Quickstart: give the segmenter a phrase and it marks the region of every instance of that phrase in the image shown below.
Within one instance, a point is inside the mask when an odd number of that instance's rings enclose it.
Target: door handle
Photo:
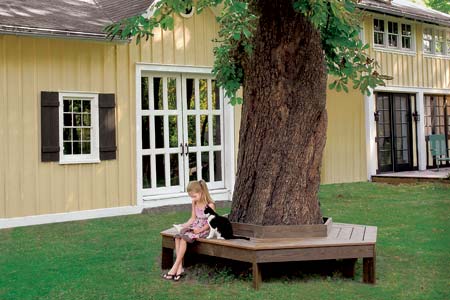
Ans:
[[[185,146],[187,150],[185,154],[188,155],[189,153],[189,148],[188,143],[185,143]]]
[[[181,155],[184,155],[184,148],[182,143],[180,143],[180,147],[182,148],[182,152]]]

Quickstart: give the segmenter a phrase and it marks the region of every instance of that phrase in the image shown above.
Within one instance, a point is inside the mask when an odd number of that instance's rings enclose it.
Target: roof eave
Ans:
[[[62,30],[43,28],[32,27],[11,25],[0,24],[0,34],[21,35],[29,36],[50,37],[82,39],[109,42],[127,43],[131,40],[127,39],[119,39],[115,38],[111,40],[107,38],[106,34],[102,33],[86,32],[78,31]]]
[[[438,20],[434,18],[429,18],[419,15],[406,12],[402,11],[398,12],[391,9],[386,8],[369,6],[361,4],[356,5],[361,9],[367,11],[375,12],[377,13],[381,13],[398,17],[404,17],[420,21],[431,23],[448,27],[450,27],[450,20],[449,22]]]

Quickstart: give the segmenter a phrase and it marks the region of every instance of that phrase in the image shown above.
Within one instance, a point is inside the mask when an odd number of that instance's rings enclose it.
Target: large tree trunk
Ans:
[[[320,224],[322,220],[318,199],[321,161],[326,138],[327,117],[326,110],[326,81],[327,77],[319,32],[300,14],[295,13],[292,7],[292,1],[266,0],[254,1],[260,16],[254,42],[254,51],[249,60],[245,62],[244,100],[240,133],[237,176],[230,216],[230,221],[266,225]]]

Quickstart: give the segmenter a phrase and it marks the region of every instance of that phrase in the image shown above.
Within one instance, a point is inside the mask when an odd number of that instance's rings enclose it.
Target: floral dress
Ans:
[[[207,224],[208,224],[207,220],[207,216],[204,213],[204,209],[199,208],[195,205],[195,212],[196,218],[194,222],[188,227],[183,229],[180,233],[175,235],[176,238],[181,238],[185,240],[185,241],[189,243],[193,243],[196,239],[200,238],[204,238],[208,236],[209,232],[209,230],[207,230],[197,234],[192,231],[195,229],[199,229],[203,227]]]

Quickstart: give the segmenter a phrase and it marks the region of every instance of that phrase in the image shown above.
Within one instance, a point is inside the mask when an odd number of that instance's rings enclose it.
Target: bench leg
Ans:
[[[173,254],[174,250],[171,248],[162,247],[162,251],[161,268],[164,269],[170,269],[173,265],[174,261],[173,258]]]
[[[257,290],[260,288],[262,282],[261,269],[261,264],[256,263],[252,263],[253,282],[253,287],[256,291]]]
[[[357,259],[355,258],[351,258],[353,259],[345,259],[343,260],[343,264],[342,273],[344,277],[349,278],[354,278],[355,274],[355,267]]]
[[[363,258],[363,282],[366,283],[370,283],[374,284],[376,283],[375,274],[375,266],[376,258],[374,257],[370,258]]]

